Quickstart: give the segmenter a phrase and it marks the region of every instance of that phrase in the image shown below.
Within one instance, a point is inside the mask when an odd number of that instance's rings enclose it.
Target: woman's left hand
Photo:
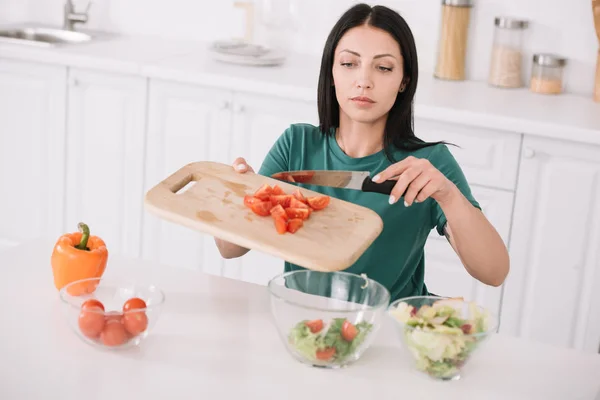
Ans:
[[[410,206],[414,202],[422,202],[431,197],[439,203],[442,203],[448,200],[456,190],[456,186],[426,159],[417,158],[410,156],[390,166],[373,178],[373,182],[382,182],[390,179],[397,180],[389,199],[389,203],[394,204],[404,193],[404,202],[406,206]]]

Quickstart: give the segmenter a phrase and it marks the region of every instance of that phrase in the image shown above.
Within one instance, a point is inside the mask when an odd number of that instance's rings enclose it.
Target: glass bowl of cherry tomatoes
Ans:
[[[64,313],[72,330],[84,341],[97,347],[108,349],[120,349],[138,346],[149,334],[159,317],[165,300],[165,295],[160,289],[153,285],[147,285],[107,278],[90,278],[73,282],[61,288],[60,293]]]

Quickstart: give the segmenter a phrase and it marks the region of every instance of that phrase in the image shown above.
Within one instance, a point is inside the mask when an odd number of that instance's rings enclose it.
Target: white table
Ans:
[[[191,271],[110,256],[106,276],[124,276],[155,283],[166,291],[166,304],[153,332],[139,348],[116,352],[98,350],[81,341],[70,329],[63,316],[57,292],[53,285],[49,262],[53,241],[35,241],[0,254],[0,400],[69,399],[234,399],[401,399],[498,399],[589,400],[600,399],[600,357],[496,335],[480,351],[466,368],[462,379],[454,382],[437,382],[412,370],[389,323],[384,324],[374,344],[356,364],[341,370],[326,370],[308,367],[295,361],[287,354],[272,323],[267,288]]]

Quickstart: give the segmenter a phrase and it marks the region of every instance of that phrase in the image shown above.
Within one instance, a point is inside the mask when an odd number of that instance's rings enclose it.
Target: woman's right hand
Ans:
[[[254,172],[253,168],[247,164],[246,160],[242,157],[238,157],[233,163],[233,169],[240,173],[245,173],[249,171]]]
[[[215,242],[220,253],[223,258],[228,259],[237,258],[243,256],[250,250],[248,249],[215,237]],[[254,172],[253,168],[249,166],[244,158],[238,157],[233,163],[233,167],[235,171],[239,173]]]

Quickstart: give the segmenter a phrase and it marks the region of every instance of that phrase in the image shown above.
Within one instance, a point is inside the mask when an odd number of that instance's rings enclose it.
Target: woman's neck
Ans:
[[[351,120],[345,113],[340,112],[340,125],[336,133],[336,139],[341,149],[349,156],[355,158],[362,158],[377,153],[383,149],[383,143],[386,118],[381,118],[376,121],[368,123],[364,123]]]

